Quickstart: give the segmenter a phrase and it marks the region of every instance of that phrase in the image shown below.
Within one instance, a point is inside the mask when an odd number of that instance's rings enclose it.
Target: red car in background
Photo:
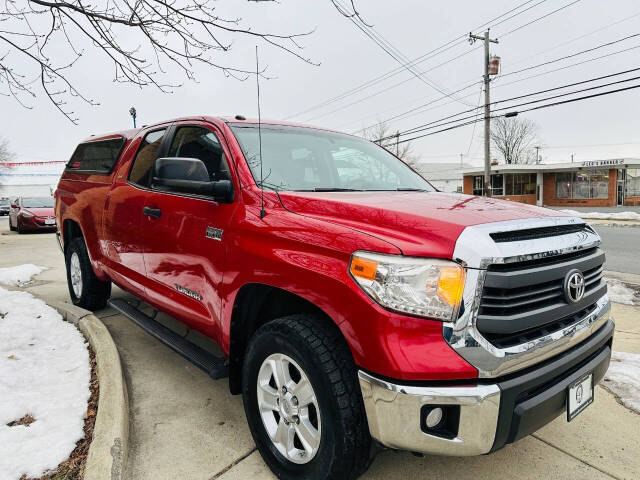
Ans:
[[[13,231],[17,230],[19,234],[29,231],[56,231],[56,222],[54,210],[54,201],[53,197],[18,197],[13,201],[9,214],[9,228]]]

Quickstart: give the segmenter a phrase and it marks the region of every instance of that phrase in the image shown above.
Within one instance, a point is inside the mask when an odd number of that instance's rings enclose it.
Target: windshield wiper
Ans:
[[[403,191],[410,192],[408,191],[424,192],[428,192],[429,190],[424,189],[420,188],[406,187],[400,187],[396,188],[396,191]]]
[[[360,191],[365,191],[361,189],[346,188],[336,187],[316,187],[312,189],[301,190],[297,190],[295,191],[305,192],[303,191],[312,192],[337,192]]]

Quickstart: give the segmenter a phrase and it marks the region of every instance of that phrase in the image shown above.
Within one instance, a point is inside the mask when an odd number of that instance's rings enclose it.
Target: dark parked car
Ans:
[[[19,234],[28,231],[56,231],[56,222],[54,210],[54,201],[52,197],[19,197],[11,203],[9,215],[9,226],[10,230],[17,230]]]
[[[8,199],[0,199],[0,216],[4,216],[9,214],[10,207],[10,203]]]

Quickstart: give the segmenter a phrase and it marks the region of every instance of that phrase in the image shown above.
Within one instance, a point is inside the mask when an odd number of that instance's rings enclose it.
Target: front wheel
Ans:
[[[370,460],[371,442],[355,366],[348,348],[338,329],[320,316],[299,314],[280,318],[261,327],[250,340],[243,365],[243,395],[245,411],[254,440],[264,460],[280,479],[354,479],[366,469]]]
[[[72,239],[66,249],[65,256],[69,292],[73,304],[89,310],[96,310],[104,307],[110,296],[111,290],[111,283],[108,281],[103,281],[97,278],[92,268],[84,240],[83,238],[78,237]]]

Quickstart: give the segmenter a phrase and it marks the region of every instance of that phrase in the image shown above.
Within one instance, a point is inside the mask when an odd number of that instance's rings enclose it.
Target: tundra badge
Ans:
[[[198,293],[189,289],[178,284],[174,284],[177,291],[197,300],[200,301],[202,300],[202,296]]]
[[[206,229],[206,238],[212,239],[220,241],[222,240],[223,231],[224,230],[209,226]]]

